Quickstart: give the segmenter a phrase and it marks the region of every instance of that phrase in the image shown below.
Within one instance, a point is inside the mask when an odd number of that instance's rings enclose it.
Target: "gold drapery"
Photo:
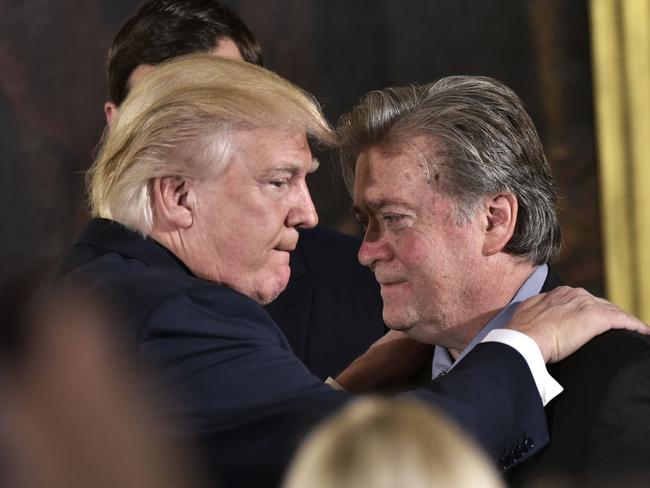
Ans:
[[[650,323],[650,0],[591,0],[590,7],[595,100],[596,110],[600,176],[601,207],[606,284],[608,298]]]

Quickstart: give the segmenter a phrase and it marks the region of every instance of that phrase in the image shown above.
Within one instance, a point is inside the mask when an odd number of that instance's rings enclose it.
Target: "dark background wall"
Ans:
[[[477,74],[493,76],[510,85],[523,98],[540,130],[561,193],[562,220],[565,236],[563,253],[558,268],[568,282],[602,293],[602,275],[587,0],[453,0],[319,0],[232,0],[224,2],[238,13],[258,36],[265,51],[267,66],[315,94],[323,104],[327,116],[333,121],[367,91],[385,86],[429,81],[449,74]],[[0,242],[0,290],[16,290],[20,283],[40,274],[66,249],[87,217],[83,191],[83,172],[90,165],[94,148],[104,126],[102,103],[107,97],[104,79],[104,58],[116,32],[140,0],[0,0],[0,162],[2,238]],[[309,182],[323,224],[356,233],[348,211],[350,202],[326,155],[319,171]]]

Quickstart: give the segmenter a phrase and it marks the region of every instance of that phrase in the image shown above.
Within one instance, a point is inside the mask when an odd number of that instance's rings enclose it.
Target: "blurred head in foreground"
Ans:
[[[152,386],[136,378],[133,364],[123,355],[119,324],[110,318],[106,308],[96,296],[75,286],[58,288],[41,295],[32,305],[30,312],[21,326],[25,329],[20,346],[10,357],[3,356],[3,373],[0,379],[0,424],[2,428],[2,448],[0,460],[0,485],[18,488],[73,488],[111,486],[130,488],[163,488],[177,486],[204,486],[185,442],[177,439],[170,443],[159,435],[160,411],[167,402]]]
[[[370,486],[374,488],[428,488],[435,487],[458,488],[495,488],[503,486],[497,474],[480,453],[461,432],[427,407],[413,402],[393,401],[372,398],[355,402],[337,416],[326,422],[309,437],[298,453],[288,474],[284,488],[354,488]]]

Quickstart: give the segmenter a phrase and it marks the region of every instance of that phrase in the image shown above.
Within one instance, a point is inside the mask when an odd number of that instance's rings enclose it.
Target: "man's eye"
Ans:
[[[269,182],[270,185],[276,188],[282,188],[288,184],[288,180],[274,180]]]
[[[393,224],[398,223],[405,217],[403,215],[395,214],[388,214],[383,216],[383,220],[389,224]]]

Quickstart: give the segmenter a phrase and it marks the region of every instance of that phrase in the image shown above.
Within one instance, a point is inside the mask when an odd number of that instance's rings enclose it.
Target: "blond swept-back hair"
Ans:
[[[203,54],[192,54],[171,60],[156,67],[136,85],[120,108],[120,114],[103,136],[98,155],[86,177],[91,213],[95,217],[109,218],[145,235],[151,233],[154,217],[151,198],[151,183],[156,177],[176,176],[188,179],[214,178],[225,168],[233,153],[230,135],[235,131],[262,127],[304,132],[320,144],[331,145],[335,143],[335,136],[314,98],[288,81],[263,68],[242,62],[222,59]]]
[[[437,487],[454,488],[504,488],[498,475],[479,451],[461,432],[429,407],[412,401],[365,398],[353,403],[336,416],[327,421],[309,436],[299,451],[290,468],[283,488],[358,488],[362,487],[385,488],[433,488]]]

